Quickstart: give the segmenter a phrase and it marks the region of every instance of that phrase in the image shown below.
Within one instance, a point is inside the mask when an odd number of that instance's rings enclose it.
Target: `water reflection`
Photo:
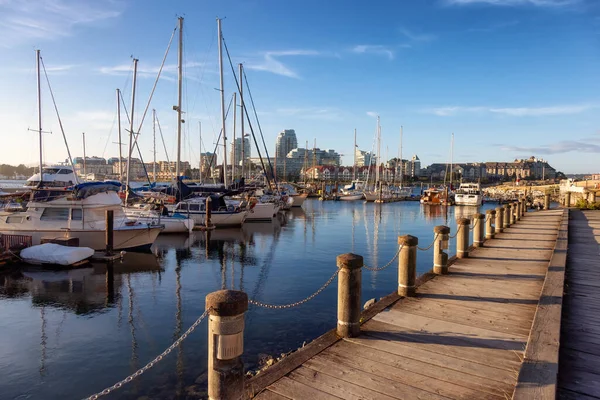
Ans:
[[[81,398],[113,384],[142,366],[166,348],[189,327],[203,311],[205,295],[221,288],[232,288],[246,291],[250,298],[273,304],[286,304],[305,298],[323,284],[335,270],[335,256],[352,251],[363,256],[368,266],[380,266],[388,262],[397,251],[397,235],[414,234],[425,245],[433,239],[433,226],[443,224],[455,229],[455,218],[473,216],[477,208],[425,206],[412,202],[379,205],[359,202],[325,202],[307,200],[304,209],[295,209],[280,216],[272,223],[247,223],[243,228],[160,236],[148,254],[129,253],[111,267],[97,263],[77,270],[51,271],[22,266],[17,272],[0,275],[0,327],[5,339],[0,342],[0,371],[5,371],[0,382],[0,392],[8,398],[23,396],[34,398]],[[261,352],[276,355],[294,349],[335,326],[336,287],[333,283],[311,302],[291,310],[275,311],[252,307],[246,316],[245,361],[248,368],[256,367]],[[168,357],[151,370],[117,393],[113,398],[131,398],[200,397],[205,389],[206,355],[206,328],[204,324]],[[398,272],[393,267],[377,272],[363,271],[363,299],[380,297],[393,291]],[[431,252],[419,252],[417,269],[421,273],[431,268]]]

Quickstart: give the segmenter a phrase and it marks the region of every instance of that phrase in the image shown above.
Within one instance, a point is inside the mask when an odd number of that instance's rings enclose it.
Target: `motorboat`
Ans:
[[[248,213],[247,211],[226,202],[224,196],[212,194],[208,196],[211,198],[211,224],[217,228],[242,226]],[[207,197],[202,196],[198,196],[180,202],[175,205],[174,211],[188,217],[193,219],[196,225],[206,226],[206,203]]]
[[[72,167],[64,165],[53,165],[55,166],[45,167],[42,170],[42,186],[47,188],[50,187],[63,188],[72,186],[78,182]],[[29,178],[26,181],[22,186],[15,185],[14,187],[5,187],[1,189],[7,193],[12,193],[28,191],[32,189],[40,186],[40,172],[34,174]]]
[[[271,222],[276,215],[280,207],[275,202],[261,202],[257,197],[251,197],[248,201],[241,199],[227,199],[226,203],[235,207],[239,207],[241,209],[246,209],[247,211],[245,222]]]
[[[129,219],[123,211],[121,201],[117,193],[121,186],[120,182],[91,182],[76,185],[71,188],[33,189],[28,202],[12,203],[10,207],[0,207],[0,234],[22,235],[31,236],[33,245],[40,244],[44,241],[60,238],[77,238],[80,246],[100,250],[105,249],[106,223],[105,214],[107,210],[113,211],[113,249],[118,250],[126,250],[149,249],[162,228],[151,224],[138,222]]]
[[[163,226],[163,229],[161,233],[188,233],[192,231],[195,224],[194,219],[178,213],[163,213],[162,210],[155,210],[152,204],[138,204],[130,206],[124,207],[124,211],[127,216],[133,220],[150,224]],[[166,207],[162,209],[166,211]]]
[[[436,188],[430,188],[426,190],[422,194],[420,201],[421,204],[432,205],[453,205],[454,203],[453,193],[448,192],[448,198],[446,198],[446,193],[447,193],[445,188],[440,189]]]
[[[480,206],[483,202],[483,194],[479,183],[461,183],[459,189],[456,190],[455,195],[455,201],[456,205]]]

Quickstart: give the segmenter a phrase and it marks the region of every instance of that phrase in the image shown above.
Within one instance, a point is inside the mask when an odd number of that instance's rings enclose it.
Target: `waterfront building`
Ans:
[[[251,146],[249,138],[243,138],[236,138],[234,144],[235,142],[235,155],[234,152],[233,142],[230,149],[229,162],[234,165],[234,160],[236,165],[241,166],[242,156],[242,142],[244,149],[244,157],[248,160],[251,156]]]
[[[276,140],[276,152],[275,157],[278,159],[284,158],[289,152],[298,147],[297,137],[294,129],[286,129],[279,133]]]
[[[103,179],[108,175],[112,174],[113,170],[112,166],[107,163],[106,159],[99,157],[91,156],[93,157],[86,157],[84,162],[84,157],[74,157],[73,162],[75,171],[78,176],[84,176],[84,164],[85,166],[85,171],[88,175],[88,176],[92,175],[99,179]]]
[[[528,159],[517,159],[513,162],[486,162],[485,165],[487,174],[490,178],[501,179],[554,179],[556,176],[556,170],[546,161],[533,156]]]
[[[371,152],[364,151],[357,148],[355,149],[356,155],[356,166],[358,167],[362,167],[370,165],[376,165],[377,161],[377,157]]]

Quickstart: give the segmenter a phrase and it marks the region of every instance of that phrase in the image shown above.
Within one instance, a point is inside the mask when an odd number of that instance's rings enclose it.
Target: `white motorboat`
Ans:
[[[188,233],[193,230],[195,223],[193,218],[189,218],[181,214],[177,213],[166,215],[162,215],[158,211],[146,208],[137,207],[124,207],[124,211],[127,216],[133,220],[149,224],[163,226],[163,229],[161,233]]]
[[[461,183],[459,189],[456,190],[455,195],[455,205],[479,206],[483,204],[483,193],[479,183]]]
[[[241,226],[244,222],[248,212],[232,205],[227,205],[223,196],[211,195],[212,202],[211,207],[211,224],[217,228],[232,227]],[[194,197],[194,198],[180,202],[175,206],[174,211],[193,219],[196,225],[206,226],[206,197]]]
[[[0,233],[31,236],[33,245],[41,244],[42,239],[69,238],[78,238],[80,246],[100,250],[105,249],[105,213],[108,209],[113,211],[114,218],[113,249],[149,249],[162,228],[157,226],[132,221],[123,213],[121,200],[117,194],[121,184],[117,182],[93,182],[76,185],[72,190],[62,189],[36,189],[32,191],[29,202],[18,209],[13,206],[9,208],[0,208]]]
[[[239,199],[226,199],[226,204],[242,209],[246,209],[247,211],[245,222],[271,222],[279,210],[279,206],[272,202],[263,203],[254,197],[247,201]]]
[[[43,187],[53,187],[62,188],[72,186],[77,183],[74,171],[71,166],[61,165],[53,165],[55,166],[45,167],[42,169],[43,173]],[[39,186],[40,178],[40,172],[34,174],[21,186],[16,185],[13,187],[7,187],[1,189],[7,193],[12,193],[28,191]]]

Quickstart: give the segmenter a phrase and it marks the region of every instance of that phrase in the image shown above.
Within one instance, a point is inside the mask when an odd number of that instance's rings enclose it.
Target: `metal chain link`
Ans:
[[[385,265],[381,267],[371,267],[364,265],[363,266],[366,270],[375,272],[376,271],[381,271],[385,269],[391,265],[398,256],[403,246],[404,245],[400,245],[398,250],[392,259]]]
[[[456,231],[455,235],[449,235],[449,238],[452,239],[456,237],[459,232],[462,228],[462,225],[458,225],[457,231]]]
[[[207,309],[190,327],[187,331],[182,334],[178,339],[163,352],[143,367],[141,368],[131,375],[110,387],[90,396],[85,400],[95,400],[110,393],[115,390],[120,388],[125,384],[130,382],[134,379],[138,377],[151,368],[168,355],[186,339],[197,327],[204,319],[207,316],[210,309]]]
[[[417,249],[421,251],[426,251],[428,250],[434,245],[437,238],[439,234],[437,232],[432,242],[429,246],[425,248],[420,248],[422,247],[417,246]]]
[[[279,305],[263,303],[258,301],[249,299],[248,303],[260,307],[271,309],[287,309],[295,307],[305,303],[311,300],[323,291],[326,287],[330,285],[331,283],[340,272],[340,268],[338,268],[332,276],[326,281],[324,285],[320,287],[317,291],[312,294],[304,299],[294,303]]]

